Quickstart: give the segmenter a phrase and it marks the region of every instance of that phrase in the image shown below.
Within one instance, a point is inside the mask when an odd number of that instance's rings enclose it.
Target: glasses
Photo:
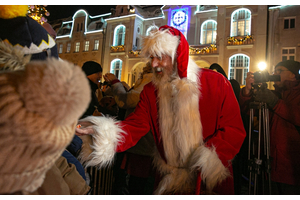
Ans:
[[[280,73],[284,71],[288,71],[290,70],[278,69],[274,69],[276,70],[272,73],[275,74],[282,74]]]

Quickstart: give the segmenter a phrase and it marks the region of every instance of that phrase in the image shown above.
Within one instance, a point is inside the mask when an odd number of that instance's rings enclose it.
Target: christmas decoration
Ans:
[[[210,46],[202,48],[202,49],[199,48],[189,47],[189,54],[199,54],[214,53],[216,50],[217,52],[217,46],[215,44],[211,44]]]
[[[46,20],[45,16],[49,16],[51,14],[45,9],[46,5],[28,5],[28,16],[29,16],[38,22],[38,23],[43,24],[45,22],[47,22],[47,18]]]
[[[239,38],[231,37],[228,38],[228,44],[231,45],[238,45],[249,44],[249,43],[251,44],[253,40],[254,39],[252,35],[248,35],[243,38]]]
[[[119,45],[117,46],[111,46],[111,52],[124,51],[125,49],[124,50],[124,45]]]
[[[129,53],[135,56],[139,56],[141,52],[140,50],[135,50],[137,51],[130,50]]]

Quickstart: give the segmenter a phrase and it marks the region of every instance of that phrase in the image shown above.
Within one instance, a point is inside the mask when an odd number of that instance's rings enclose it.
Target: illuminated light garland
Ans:
[[[124,45],[120,45],[116,46],[111,46],[110,51],[111,49],[111,52],[125,51],[125,49]]]
[[[29,16],[39,23],[42,24],[46,22],[47,22],[47,19],[43,16],[49,16],[50,14],[46,9],[45,7],[48,5],[28,5],[28,16]]]
[[[189,47],[189,54],[200,54],[215,53],[213,52],[217,51],[217,46],[215,44],[211,44],[210,46],[202,48],[203,49],[197,48]]]
[[[212,53],[216,51],[217,50],[217,46],[215,44],[211,44],[209,47],[205,47],[201,49],[199,48],[197,48],[189,47],[189,54],[201,54]],[[141,52],[140,50],[136,50],[136,51],[131,50],[130,49],[129,54],[131,54],[135,56],[139,56]]]
[[[243,38],[241,39],[238,39],[234,37],[229,37],[228,40],[228,44],[231,45],[243,45],[245,41],[249,41],[254,39],[255,38],[251,35],[248,35]]]
[[[131,54],[135,56],[139,56],[141,52],[140,50],[136,50],[136,51],[131,50],[130,49],[129,54]]]

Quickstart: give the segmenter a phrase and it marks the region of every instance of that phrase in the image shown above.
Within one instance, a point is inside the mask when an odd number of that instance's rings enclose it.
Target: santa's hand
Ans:
[[[93,127],[86,127],[84,128],[77,128],[75,129],[75,133],[77,136],[90,135],[94,134],[94,130]]]
[[[86,135],[90,135],[94,134],[93,124],[94,126],[94,124],[89,122],[83,121],[82,121],[76,126],[75,130],[75,134],[79,136]]]

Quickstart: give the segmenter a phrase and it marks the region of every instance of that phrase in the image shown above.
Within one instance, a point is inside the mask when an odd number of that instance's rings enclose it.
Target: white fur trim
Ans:
[[[195,151],[192,156],[190,161],[191,161],[190,165],[192,170],[198,170],[202,173],[201,174],[202,181],[206,184],[206,189],[211,192],[213,188],[219,183],[220,183],[230,175],[229,171],[222,163],[217,154],[215,150],[215,147],[212,147],[212,149],[210,149],[204,146],[199,146]]]
[[[126,134],[121,128],[116,120],[112,118],[106,117],[101,117],[89,116],[79,121],[88,121],[94,124],[93,128],[96,133],[92,135],[93,139],[93,144],[89,146],[91,147],[93,151],[89,156],[85,155],[83,150],[79,157],[80,160],[84,165],[86,167],[90,166],[105,167],[111,164],[114,158],[116,151],[117,145],[124,140],[123,134]]]
[[[189,193],[195,189],[196,181],[197,176],[195,172],[192,171],[188,168],[180,168],[169,165],[162,159],[156,148],[155,149],[153,158],[153,163],[156,167],[158,172],[161,174],[162,178],[157,188],[153,193],[157,195],[179,193]]]
[[[153,31],[148,34],[150,35],[143,38],[143,46],[142,53],[141,53],[144,57],[157,56],[162,57],[163,54],[166,55],[170,56],[172,58],[172,62],[174,63],[176,54],[176,51],[180,41],[178,36],[173,36],[175,35],[170,34],[168,29],[162,31],[160,30]]]
[[[198,76],[198,72],[200,69],[196,63],[190,58],[189,57],[189,62],[187,70],[187,79],[188,79],[196,83],[200,84],[199,78]],[[201,86],[199,85],[198,85],[199,87]]]

